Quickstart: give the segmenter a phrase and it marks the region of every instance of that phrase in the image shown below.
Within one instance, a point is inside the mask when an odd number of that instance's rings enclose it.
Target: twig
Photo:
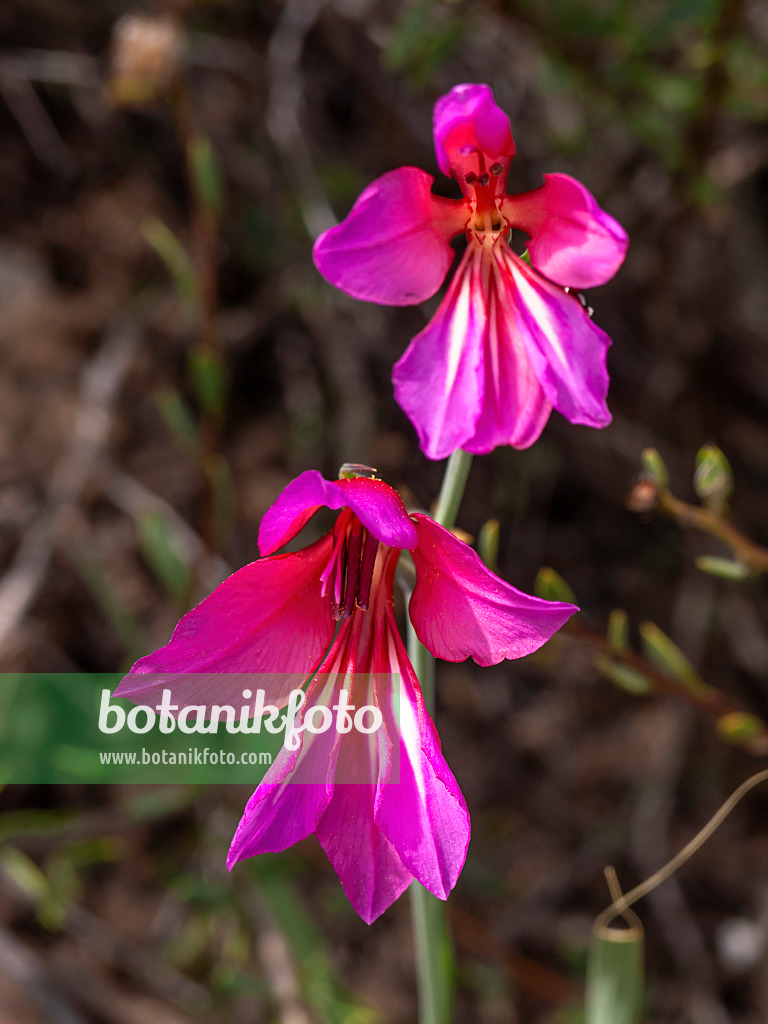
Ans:
[[[122,318],[110,327],[96,355],[83,371],[79,403],[69,448],[58,462],[49,484],[46,504],[25,534],[11,566],[0,583],[0,649],[22,620],[41,588],[53,553],[107,442],[111,425],[111,408],[130,367],[139,339],[139,333],[134,320]]]
[[[630,649],[618,650],[613,647],[606,636],[588,626],[579,619],[569,621],[563,628],[564,631],[600,650],[611,658],[628,666],[644,676],[661,692],[674,697],[704,712],[717,720],[731,713],[743,713],[743,709],[719,690],[709,685],[704,688],[694,690],[662,673],[648,661]],[[740,744],[740,748],[755,756],[766,756],[768,752],[768,727],[761,725],[761,732]]]
[[[658,492],[658,508],[673,518],[683,527],[693,526],[715,537],[731,548],[734,554],[743,562],[759,572],[768,572],[768,550],[756,544],[737,529],[728,521],[713,510],[706,507],[693,505],[675,497],[666,488]]]

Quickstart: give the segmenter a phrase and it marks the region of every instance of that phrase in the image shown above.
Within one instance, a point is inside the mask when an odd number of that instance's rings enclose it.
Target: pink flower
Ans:
[[[572,422],[602,428],[612,419],[605,403],[609,380],[605,363],[610,341],[572,291],[598,285],[610,279],[623,261],[628,242],[622,227],[599,207],[585,187],[565,174],[547,174],[541,187],[515,196],[506,192],[507,175],[515,149],[507,116],[497,107],[488,85],[462,84],[437,101],[434,111],[434,134],[438,166],[457,180],[465,197],[457,202],[431,194],[432,176],[417,168],[403,167],[384,174],[363,192],[345,220],[319,237],[313,250],[316,266],[331,283],[359,299],[394,305],[409,305],[425,301],[438,290],[455,258],[449,240],[464,232],[469,244],[433,320],[414,339],[393,370],[395,397],[416,427],[424,453],[432,459],[444,458],[458,448],[481,455],[501,444],[527,448],[539,437],[553,406]],[[506,240],[512,227],[527,233],[530,264],[512,251]]]
[[[401,550],[410,550],[418,574],[409,613],[418,636],[435,656],[454,662],[471,656],[483,666],[526,655],[541,646],[576,610],[572,605],[545,601],[522,593],[490,572],[473,550],[424,514],[408,515],[398,494],[383,481],[360,476],[331,482],[311,470],[289,484],[262,520],[258,541],[264,557],[236,572],[180,621],[168,645],[137,662],[115,693],[136,700],[155,689],[165,674],[183,672],[210,679],[218,673],[296,673],[299,685],[311,678],[297,724],[314,706],[334,707],[345,688],[352,706],[372,705],[380,710],[383,724],[377,733],[301,733],[298,750],[284,745],[248,803],[232,842],[227,866],[260,853],[281,851],[315,832],[356,911],[370,924],[416,879],[438,897],[446,899],[464,864],[471,829],[464,799],[442,755],[439,740],[396,625],[393,596],[394,575]],[[311,545],[294,553],[273,554],[294,538],[321,506],[340,511],[332,530]],[[227,698],[227,674],[215,703]]]

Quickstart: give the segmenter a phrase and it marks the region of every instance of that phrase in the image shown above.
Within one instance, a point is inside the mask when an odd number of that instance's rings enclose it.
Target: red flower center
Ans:
[[[344,509],[337,519],[333,532],[334,537],[331,557],[320,578],[322,586],[321,593],[325,597],[329,584],[334,617],[337,621],[349,618],[356,607],[366,611],[369,606],[374,569],[379,543],[362,524],[350,509]]]

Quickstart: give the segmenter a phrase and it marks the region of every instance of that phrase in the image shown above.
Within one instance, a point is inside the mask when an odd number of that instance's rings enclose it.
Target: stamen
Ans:
[[[347,552],[346,573],[343,608],[341,610],[341,619],[348,619],[352,613],[359,584],[361,564],[361,554],[363,543],[363,529],[357,519],[353,523],[347,542]]]
[[[359,578],[357,589],[357,605],[362,610],[366,610],[369,606],[374,569],[379,543],[368,531],[364,529],[365,538],[360,565]]]
[[[490,180],[490,176],[488,173],[484,173],[479,176],[478,181],[481,186],[484,187],[488,185]]]
[[[477,176],[474,172],[470,172],[465,175],[465,180],[468,185],[474,185],[478,180]]]
[[[503,165],[497,161],[491,166],[490,170],[490,174],[496,176],[502,173],[503,169]]]

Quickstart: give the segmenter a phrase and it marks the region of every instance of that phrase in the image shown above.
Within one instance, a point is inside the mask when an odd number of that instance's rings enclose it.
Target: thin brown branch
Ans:
[[[739,559],[752,568],[760,572],[768,572],[768,550],[756,544],[737,529],[728,521],[714,511],[706,507],[693,505],[675,497],[668,490],[661,490],[658,495],[658,508],[675,519],[683,527],[695,527],[717,538],[730,548]]]
[[[617,650],[603,634],[587,625],[580,619],[572,620],[565,625],[563,630],[637,672],[648,679],[658,692],[671,696],[703,712],[717,721],[727,715],[744,713],[744,709],[719,690],[709,685],[699,690],[690,689],[680,682],[666,675],[644,658],[630,649]],[[760,721],[760,731],[753,737],[740,743],[740,748],[755,756],[768,756],[768,727]],[[756,725],[759,720],[755,718]]]

